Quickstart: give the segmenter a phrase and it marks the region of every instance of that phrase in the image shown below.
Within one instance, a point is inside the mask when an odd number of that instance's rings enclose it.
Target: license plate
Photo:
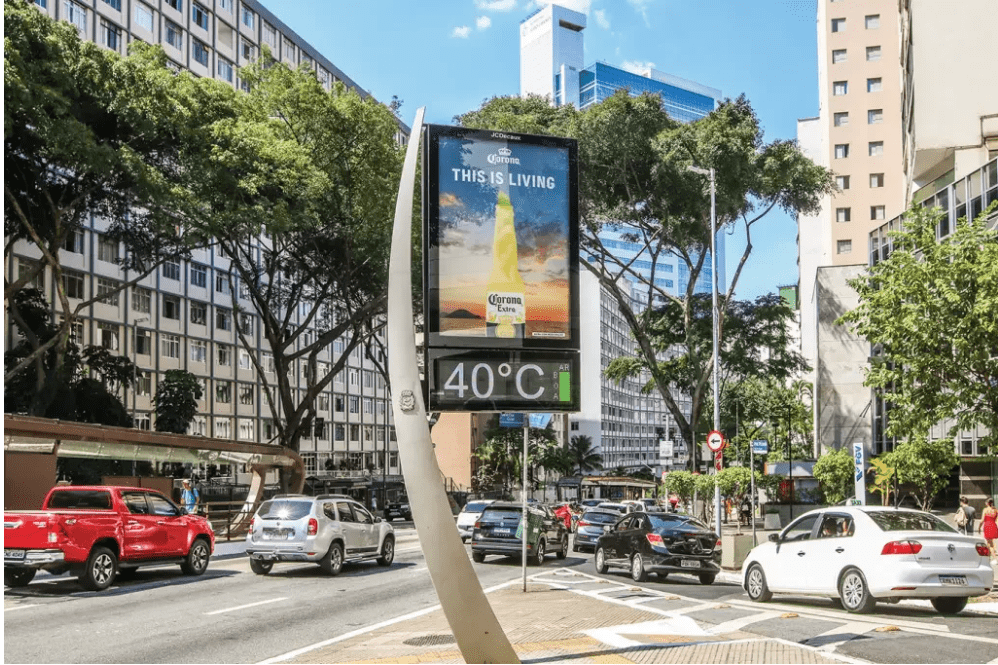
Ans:
[[[510,535],[512,532],[510,528],[493,528],[493,534],[498,535]]]
[[[700,568],[702,563],[698,560],[689,560],[683,559],[685,560],[681,560],[681,567],[686,568]]]
[[[25,559],[25,551],[17,549],[5,549],[4,552],[5,559]]]
[[[952,585],[967,586],[967,581],[965,576],[944,576],[940,575],[939,577],[940,583]]]
[[[271,530],[264,532],[264,538],[271,540],[285,540],[290,539],[293,535],[293,530],[287,530],[284,529],[280,530]]]

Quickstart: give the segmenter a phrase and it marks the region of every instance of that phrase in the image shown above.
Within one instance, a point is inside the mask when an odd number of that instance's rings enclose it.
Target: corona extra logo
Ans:
[[[496,153],[488,154],[487,161],[491,164],[509,164],[520,165],[520,159],[511,156],[512,152],[508,147],[503,147],[498,149]]]

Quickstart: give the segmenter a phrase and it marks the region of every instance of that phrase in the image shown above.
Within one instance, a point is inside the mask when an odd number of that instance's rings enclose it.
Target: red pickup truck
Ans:
[[[102,486],[59,486],[50,490],[40,511],[4,512],[4,580],[7,587],[21,587],[29,584],[39,568],[57,575],[68,571],[77,576],[85,589],[97,591],[107,589],[117,576],[129,577],[139,566],[178,562],[185,574],[200,575],[206,570],[214,547],[214,534],[207,519],[189,514],[159,492],[145,488]]]

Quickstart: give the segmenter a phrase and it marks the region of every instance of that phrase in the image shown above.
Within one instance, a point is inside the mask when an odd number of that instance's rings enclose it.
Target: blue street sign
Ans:
[[[768,454],[768,440],[752,440],[752,450],[753,454]]]
[[[553,415],[549,413],[531,413],[529,416],[530,427],[541,429],[545,429],[551,422]]]
[[[522,428],[524,424],[524,413],[500,413],[500,427],[518,428]]]

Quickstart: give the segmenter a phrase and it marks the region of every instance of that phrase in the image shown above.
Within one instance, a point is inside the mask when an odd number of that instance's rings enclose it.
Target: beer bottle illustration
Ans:
[[[500,191],[498,197],[492,254],[493,264],[486,290],[486,322],[487,336],[505,338],[523,338],[525,334],[526,308],[525,299],[525,286],[518,267],[518,258],[513,209],[508,193]]]

